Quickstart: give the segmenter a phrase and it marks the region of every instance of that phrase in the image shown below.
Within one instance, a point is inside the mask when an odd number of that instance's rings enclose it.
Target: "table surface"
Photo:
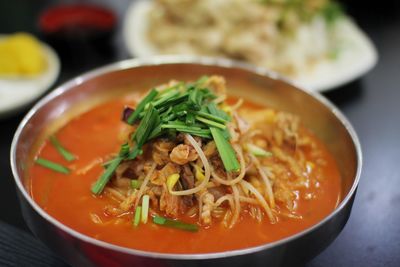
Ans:
[[[399,121],[400,109],[400,51],[400,0],[381,0],[377,5],[375,1],[352,0],[345,3],[348,11],[373,40],[379,52],[379,61],[375,69],[360,79],[345,86],[324,94],[339,107],[352,123],[360,138],[363,150],[364,164],[361,179],[350,219],[340,236],[322,253],[305,266],[311,267],[324,266],[400,266],[400,177],[398,168],[400,163],[400,125]],[[31,235],[22,218],[14,187],[9,161],[9,149],[14,132],[26,111],[9,118],[0,120],[1,129],[0,136],[0,266],[67,266]],[[52,3],[50,0],[16,0],[12,1],[0,0],[0,33],[9,33],[17,31],[26,31],[37,34],[37,18],[41,11]],[[63,66],[57,85],[89,69],[129,57],[121,38],[121,24],[125,9],[132,2],[128,0],[105,1],[95,2],[102,3],[113,9],[118,16],[120,22],[113,40],[112,49],[106,54],[99,55],[93,54],[78,66]]]

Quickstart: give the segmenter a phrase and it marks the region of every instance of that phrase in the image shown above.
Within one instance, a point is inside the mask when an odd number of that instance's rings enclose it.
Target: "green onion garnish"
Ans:
[[[272,153],[263,149],[263,148],[257,146],[252,144],[247,144],[247,148],[250,153],[251,153],[255,156],[264,157],[268,157],[272,156]]]
[[[209,78],[207,75],[203,75],[205,76],[201,76],[196,82],[197,83],[195,84],[200,86],[204,84]]]
[[[153,219],[153,223],[163,226],[192,232],[196,232],[198,231],[198,227],[196,224],[192,224],[181,222],[182,221],[168,219],[160,216],[154,216]]]
[[[125,144],[121,145],[120,152],[119,151],[119,156],[123,157],[129,154],[129,152],[130,148],[128,143],[123,143]]]
[[[197,114],[198,115],[205,118],[216,121],[217,122],[222,123],[226,123],[227,121],[227,120],[216,115],[213,115],[213,114],[201,111],[198,111]]]
[[[134,189],[139,189],[142,183],[141,181],[137,180],[131,180],[131,188]]]
[[[158,92],[154,89],[152,89],[148,94],[137,106],[134,112],[129,116],[127,120],[128,124],[133,124],[137,119],[138,118],[140,113],[144,110],[145,106],[150,102],[157,96]]]
[[[194,117],[199,121],[211,126],[216,127],[221,129],[225,129],[226,127],[225,125],[208,119],[198,116]]]
[[[133,224],[136,228],[139,225],[140,221],[141,214],[142,208],[141,206],[137,206],[135,212]]]
[[[207,77],[202,77],[197,82],[191,83],[180,83],[161,92],[152,89],[142,101],[137,106],[134,112],[128,117],[127,121],[130,125],[140,119],[140,122],[131,138],[133,146],[128,143],[122,145],[118,156],[104,164],[105,171],[92,188],[93,194],[100,194],[122,161],[135,159],[138,156],[143,153],[142,146],[152,139],[161,136],[171,138],[175,138],[178,133],[186,133],[203,138],[214,139],[218,150],[226,171],[238,171],[240,168],[235,152],[228,140],[230,139],[226,124],[231,120],[230,116],[219,108],[216,104],[211,101],[217,97],[210,90],[204,87]],[[134,180],[131,185],[132,188],[140,188],[140,183]]]
[[[135,146],[133,150],[129,156],[129,159],[133,159],[137,157],[138,155],[142,153],[141,147],[142,149],[142,147],[148,139],[152,131],[154,126],[158,124],[160,119],[159,116],[158,111],[154,108],[152,104],[150,104],[148,109],[145,115],[141,121],[132,139],[135,141]]]
[[[70,152],[64,148],[56,137],[56,136],[53,135],[49,137],[50,141],[59,153],[68,161],[73,161],[75,158],[75,156]]]
[[[208,111],[213,115],[221,118],[225,120],[226,121],[230,121],[231,119],[231,117],[224,111],[220,109],[219,110],[217,106],[214,102],[210,102],[207,106]]]
[[[106,169],[100,177],[92,187],[91,189],[92,193],[97,195],[101,193],[103,190],[105,186],[111,178],[115,171],[119,165],[121,163],[122,159],[121,157],[117,157],[117,158],[108,165],[107,165]]]
[[[223,133],[220,129],[212,127],[210,127],[211,133],[216,144],[217,149],[220,155],[222,161],[226,170],[229,171],[236,171],[240,170],[240,165],[236,157],[235,151],[233,149],[231,145],[224,137]]]
[[[141,218],[141,222],[144,224],[146,224],[148,219],[149,205],[149,195],[144,195],[142,199],[142,203]]]
[[[55,171],[65,174],[69,174],[70,172],[70,170],[66,167],[62,165],[42,158],[38,158],[34,161],[38,164],[44,167],[52,170]]]
[[[186,126],[171,124],[165,124],[161,125],[162,130],[163,129],[176,129],[177,131],[187,133],[201,137],[207,138],[211,138],[211,133],[209,129],[203,129],[196,127]]]

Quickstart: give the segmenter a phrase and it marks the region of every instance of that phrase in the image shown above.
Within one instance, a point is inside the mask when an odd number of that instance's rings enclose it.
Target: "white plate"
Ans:
[[[344,17],[338,22],[341,44],[343,44],[339,56],[334,60],[328,60],[317,63],[311,72],[309,71],[300,74],[295,77],[290,77],[292,80],[306,88],[316,91],[325,91],[336,88],[360,77],[365,74],[374,67],[377,62],[377,52],[372,42],[358,26],[349,18]],[[146,57],[159,54],[157,50],[146,37],[146,33],[148,28],[148,14],[153,4],[153,1],[135,1],[128,9],[125,17],[123,29],[123,36],[127,49],[131,56],[142,57]]]
[[[31,78],[22,76],[18,77],[10,77],[8,78],[0,77],[0,117],[4,117],[9,116],[19,111],[39,97],[55,83],[60,71],[60,62],[58,56],[52,48],[41,42],[41,46],[43,50],[47,64],[46,69],[43,73]],[[5,35],[0,35],[0,39],[5,37]]]

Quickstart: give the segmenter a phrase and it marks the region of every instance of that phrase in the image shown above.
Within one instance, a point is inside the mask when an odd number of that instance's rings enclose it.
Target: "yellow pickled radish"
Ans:
[[[173,174],[169,176],[168,176],[167,180],[167,184],[168,190],[170,190],[171,191],[177,182],[179,180],[180,176],[178,173],[174,173],[176,174]]]
[[[0,40],[0,75],[17,75],[30,76],[37,75],[43,72],[46,67],[46,63],[42,49],[42,48],[38,40],[32,35],[25,33],[17,33]]]

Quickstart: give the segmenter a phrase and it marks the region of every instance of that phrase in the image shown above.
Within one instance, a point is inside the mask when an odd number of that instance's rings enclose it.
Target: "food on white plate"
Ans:
[[[36,76],[43,73],[47,67],[45,55],[39,40],[30,34],[21,32],[22,33],[16,33],[0,39],[0,76],[22,76],[29,77]]]
[[[377,53],[373,44],[360,28],[344,12],[339,3],[329,0],[290,0],[286,1],[236,0],[196,0],[192,1],[182,0],[135,1],[127,11],[124,24],[124,37],[127,48],[131,55],[138,57],[145,57],[162,54],[214,56],[239,60],[272,70],[291,78],[300,85],[312,90],[322,91],[332,89],[360,77],[370,70],[377,63]]]

